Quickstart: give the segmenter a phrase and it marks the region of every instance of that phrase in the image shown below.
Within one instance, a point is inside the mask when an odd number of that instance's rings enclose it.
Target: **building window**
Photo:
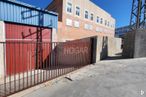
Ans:
[[[105,20],[105,26],[107,26],[107,20]]]
[[[85,11],[85,19],[88,19],[88,11]]]
[[[76,6],[76,15],[79,16],[80,16],[80,7]]]
[[[68,13],[72,13],[72,4],[69,2],[67,2],[67,9],[66,9]]]
[[[78,21],[74,21],[74,27],[79,28],[80,25]]]
[[[97,19],[96,22],[99,23],[99,17],[97,15]]]
[[[66,19],[66,25],[68,26],[72,26],[72,20],[70,19]]]
[[[103,18],[100,19],[100,24],[103,24]]]
[[[91,20],[93,21],[94,20],[94,16],[92,12],[91,14]]]
[[[110,22],[108,20],[107,26],[109,27],[110,26]]]

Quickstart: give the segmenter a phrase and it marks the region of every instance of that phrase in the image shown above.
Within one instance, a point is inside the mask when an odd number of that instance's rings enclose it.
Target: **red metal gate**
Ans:
[[[46,42],[26,41],[13,41],[1,42],[0,45],[2,45],[6,52],[5,53],[3,57],[6,58],[6,64],[4,64],[5,70],[6,70],[3,77],[3,82],[1,83],[0,81],[0,97],[7,96],[17,92],[33,86],[39,84],[57,77],[75,70],[80,68],[89,64],[91,64],[92,56],[92,38],[86,38],[88,39],[84,39],[66,42],[65,43],[57,42],[51,43],[53,42]],[[33,51],[38,51],[37,53]]]

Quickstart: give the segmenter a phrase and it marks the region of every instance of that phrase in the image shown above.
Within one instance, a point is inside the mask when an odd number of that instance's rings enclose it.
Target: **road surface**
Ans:
[[[146,97],[146,58],[143,58],[139,59],[134,59],[116,60],[112,60],[104,61],[97,63],[98,64],[88,66],[84,68],[69,76],[72,80],[72,81],[69,80],[65,78],[57,82],[53,85],[44,87],[30,93],[24,95],[23,97]]]

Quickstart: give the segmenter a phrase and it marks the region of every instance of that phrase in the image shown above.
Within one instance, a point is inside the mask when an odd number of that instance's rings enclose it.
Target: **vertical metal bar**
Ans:
[[[54,55],[55,67],[55,77],[57,77],[57,70],[56,57],[56,41],[54,47],[55,52],[54,50]]]
[[[90,42],[88,43],[90,43],[88,51],[89,55],[90,54],[89,56],[90,60],[89,60],[88,64],[91,63],[91,55],[90,53],[92,53],[91,43],[92,45],[91,39]]]
[[[138,4],[137,14],[136,25],[136,29],[140,27],[140,23],[141,13],[142,1],[143,0],[137,0],[139,1]]]
[[[48,63],[48,58],[49,54],[48,51],[49,53],[48,47],[48,43],[45,43],[45,47],[46,53],[45,57],[46,55],[45,62],[46,60],[45,64],[46,76],[45,74],[46,80],[47,81],[48,69],[48,65],[47,67]]]
[[[29,43],[26,43],[27,49],[26,47],[27,52],[26,50],[27,54],[27,59],[28,59],[26,63],[26,74],[27,72],[26,77],[27,83],[26,87],[28,87],[28,78],[29,66],[30,62],[29,59],[30,61],[29,57],[30,59],[29,54],[30,56],[28,49],[28,47]]]
[[[45,47],[45,43],[42,42],[42,63],[41,61],[42,65],[42,82],[46,81],[44,79],[44,73],[45,71],[44,66],[45,62],[44,57]]]
[[[56,70],[56,78],[58,76],[58,72],[57,59],[57,42],[55,45],[55,58]]]
[[[86,55],[87,56],[86,52],[82,52],[82,66],[85,66],[86,65],[85,60]],[[86,42],[81,43],[83,44],[83,48],[85,51],[86,43]]]
[[[62,44],[61,43],[59,44],[60,48],[59,61],[59,65],[60,71],[59,75],[61,75],[63,71],[62,66],[61,68],[62,64],[60,63],[61,61],[61,57],[62,59],[61,55],[62,57],[63,51]]]
[[[82,64],[82,55],[81,57],[82,53],[80,51],[79,56],[79,62],[78,69],[81,68]],[[81,45],[82,48],[82,44],[81,44]],[[81,42],[80,42],[81,43],[83,43]]]
[[[50,66],[51,60],[50,62],[51,58],[51,41],[48,45],[49,47],[48,46],[49,52],[48,58],[48,62],[47,66],[48,70],[47,80],[49,80],[51,76]]]
[[[132,3],[132,7],[131,11],[132,9],[131,13],[130,24],[131,27],[133,24],[133,13],[134,9],[133,11],[134,7],[135,0],[133,0]]]
[[[64,67],[60,67],[62,68],[62,74],[66,74],[65,73],[64,65],[66,64],[62,64],[60,65]],[[66,47],[64,43],[62,43],[63,50],[64,49],[66,49],[63,47]],[[63,54],[62,53],[61,58],[63,58]]]
[[[40,72],[40,84],[43,80],[43,77],[42,79],[43,75],[42,62],[43,61],[42,58],[42,52],[43,54],[42,46],[42,42],[40,42],[39,49],[40,49],[40,53],[39,58],[40,56],[40,63],[39,61],[40,65],[39,64]]]
[[[39,45],[38,41],[39,43],[39,28],[37,26],[37,34],[36,38],[37,36],[36,49],[36,65],[37,75],[37,79],[35,79],[37,84],[39,82],[39,78],[38,80],[39,76],[38,72],[39,74],[38,69],[38,63],[39,65],[38,60],[39,58],[38,57]]]
[[[11,55],[13,55],[12,58],[12,60],[11,67],[12,65],[11,69],[12,67],[11,71],[12,69],[10,77],[11,75],[12,77],[11,82],[13,82],[12,85],[12,88],[11,89],[14,89],[14,81],[13,81],[14,79],[14,75],[13,77],[14,73],[14,44],[12,42],[11,44],[12,48],[11,52],[12,51]],[[12,90],[10,91],[13,92]]]
[[[30,85],[31,76],[30,73],[30,66],[31,62],[30,64],[31,60],[30,55],[31,55],[30,50],[31,52],[30,45],[31,43],[28,42],[27,45],[28,58],[27,71],[27,89]]]
[[[12,54],[11,54],[12,53],[10,48],[11,48],[11,44],[7,42],[6,42],[6,44],[8,47],[9,48],[9,54],[10,54],[9,58],[8,58],[10,61],[9,64],[7,64],[7,67],[9,67],[9,69],[7,69],[10,72],[8,73],[9,74],[8,76],[9,76],[9,83],[10,85],[9,85],[10,87],[9,87],[10,94],[12,89],[11,89],[11,75],[13,75],[11,74],[11,68],[10,65],[12,64]],[[7,47],[5,51],[7,51]],[[8,57],[8,56],[7,56]],[[9,66],[8,66],[9,65]],[[10,70],[10,71],[9,70]]]
[[[32,86],[32,81],[33,77],[32,72],[33,71],[32,64],[33,66],[32,60],[33,62],[32,55],[32,44],[34,43],[30,43],[30,78],[31,76],[30,81],[30,86]]]
[[[57,59],[56,60],[57,62],[58,74],[57,73],[58,77],[60,72],[59,63],[59,56],[60,52],[59,48],[60,50],[59,43],[57,43],[57,47],[58,47],[56,54],[57,52]]]
[[[36,65],[37,75],[37,79],[34,80],[36,80],[36,84],[40,83],[39,82],[39,59],[38,54],[39,52],[38,47],[39,43],[37,41],[36,45],[37,43],[37,47],[36,50],[37,48],[36,56],[37,58],[36,59],[36,63],[37,67]]]
[[[48,56],[47,49],[47,43],[44,43],[44,52],[43,56],[44,54],[43,60],[44,58],[44,81],[47,81],[47,56],[48,58],[47,54]]]
[[[60,54],[59,50],[59,46],[57,42],[56,48],[57,46],[58,48],[56,52],[57,60],[56,58],[57,66],[57,70],[58,68],[57,75],[58,77],[59,75],[59,63],[58,65],[59,57],[59,52]]]
[[[49,43],[46,43],[46,51],[47,55],[46,60],[46,80],[48,80],[48,71],[49,71],[48,67],[48,63],[49,55],[49,51],[48,47]]]
[[[53,60],[53,66],[52,64],[53,70],[53,74],[54,72],[53,79],[56,75],[56,71],[55,68],[56,70],[55,65],[55,61],[54,57],[55,55],[55,51],[54,46],[55,48],[55,43],[53,43],[53,53],[52,60],[53,58],[52,62]]]
[[[41,41],[39,44],[39,72],[40,78],[39,76],[40,79],[39,83],[43,82],[42,81],[42,54]]]
[[[17,74],[16,65],[16,53],[15,55],[16,51],[16,45],[17,44],[13,43],[14,47],[14,75],[13,73],[14,77],[14,93],[16,90],[16,72]]]
[[[71,58],[73,58],[71,59],[75,61],[71,64],[71,65],[70,68],[71,66],[71,71],[73,71],[75,66],[76,66],[77,62],[77,60],[76,56],[77,52],[75,52],[73,53]],[[73,43],[73,47],[78,47],[78,43],[76,46],[76,43]]]
[[[44,56],[43,52],[44,54],[44,47],[43,49],[44,43],[42,43],[41,48],[42,46],[41,53],[42,51],[41,57],[41,61],[42,67],[41,65],[42,69],[42,83],[44,80],[44,59],[43,54]]]
[[[22,89],[24,89],[24,82],[25,84],[24,79],[24,71],[25,67],[23,66],[25,66],[24,57],[24,43],[22,41],[22,60],[23,58],[22,63],[22,71],[23,79],[22,77],[23,81]]]
[[[52,51],[53,53],[52,47],[53,43],[50,43],[49,47],[50,51],[49,64],[49,69],[50,75],[49,76],[51,80],[52,77]]]
[[[87,53],[84,53],[84,65],[87,65],[88,63],[89,58],[89,54],[92,54],[88,52],[90,51],[87,51]],[[85,47],[89,49],[89,45],[92,45],[87,42],[85,42]]]
[[[46,62],[45,66],[46,70],[46,80],[47,82],[48,72],[48,62],[49,52],[48,47],[48,43],[46,43]]]
[[[78,63],[76,62],[78,62],[76,54],[77,56],[78,53],[75,54],[73,54],[74,64],[71,64],[72,68],[72,71],[75,70],[76,67]]]
[[[61,47],[60,43],[58,44],[60,48],[59,52],[59,56],[57,57],[59,57],[58,61],[59,73],[59,77],[61,75],[62,69],[60,67],[61,63],[60,65],[61,55],[62,53],[64,52],[60,50],[62,50]]]
[[[56,66],[55,57],[55,42],[53,45],[53,58],[52,56],[53,60],[53,67],[52,65],[54,73],[53,78],[56,76],[56,68],[55,64]]]
[[[51,75],[51,80],[53,77],[53,68],[54,64],[53,57],[54,51],[53,53],[54,48],[53,47],[54,43],[51,43],[51,61],[50,59],[51,63],[50,65]]]
[[[56,78],[58,76],[58,72],[57,59],[57,41],[55,44],[55,58],[56,70],[55,68],[56,72]]]
[[[41,41],[41,67],[40,65],[41,73],[41,77],[42,75],[41,80],[41,84],[43,81],[43,73],[44,75],[43,71],[44,73],[43,66],[43,51],[44,53],[43,48],[43,43]]]
[[[59,76],[59,72],[60,70],[58,60],[59,62],[59,58],[60,50],[59,52],[60,46],[59,48],[59,43],[57,41],[56,45],[57,43],[56,48],[57,46],[56,54],[57,60],[56,58],[57,68],[57,76]]]
[[[19,55],[20,61],[18,58],[19,62],[19,79],[18,77],[19,83],[19,89],[17,90],[20,90],[20,80],[21,68],[21,62],[22,58],[21,60],[20,49],[20,42],[18,43],[19,47]]]
[[[21,75],[22,77],[22,69],[23,71],[22,64],[22,59],[23,61],[22,56],[22,51],[21,53],[22,49],[21,50],[22,46],[21,48],[22,44],[23,43],[19,42],[19,58],[20,58],[19,62],[20,60],[19,65],[20,72],[19,75],[19,90],[21,90],[21,85],[22,85],[21,81],[22,83],[21,79],[22,81]]]
[[[61,75],[63,71],[62,67],[61,69],[62,64],[60,63],[62,57],[60,57],[64,54],[63,47],[62,43],[60,43],[61,51],[60,49],[61,52],[59,58],[60,56],[59,60],[60,60],[59,62],[60,74]]]
[[[146,26],[146,0],[144,2],[144,24],[143,25],[145,28],[146,30],[145,24]]]
[[[34,86],[36,83],[36,73],[37,61],[36,62],[37,58],[36,60],[37,56],[36,58],[36,52],[35,48],[37,47],[35,42],[34,44],[33,42],[33,48],[35,57],[34,60],[34,66],[35,64],[34,69]]]
[[[3,60],[4,58],[4,96],[7,96],[7,92],[6,81],[6,76],[7,78],[6,71],[7,73],[6,69],[6,65],[5,60],[6,62],[5,56],[6,58],[5,53],[6,55],[5,51],[6,51],[5,47],[5,43],[3,43],[3,47],[4,49],[3,54],[4,56]]]
[[[45,43],[45,50],[46,52],[45,57],[46,55],[45,62],[45,68],[44,68],[46,72],[45,73],[46,81],[47,81],[48,69],[47,70],[48,60],[48,51],[49,53],[48,47],[48,43]]]

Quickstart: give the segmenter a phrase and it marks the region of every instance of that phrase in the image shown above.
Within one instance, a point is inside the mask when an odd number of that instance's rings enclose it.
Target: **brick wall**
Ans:
[[[46,9],[50,11],[57,12],[58,14],[58,20],[61,21],[62,21],[62,17],[63,9],[63,0],[53,0],[51,3]]]
[[[109,20],[113,22],[115,22],[114,18],[110,17],[112,16],[106,12],[90,1],[88,0],[70,0],[73,4],[73,13],[71,14],[67,14],[66,9],[66,1],[68,0],[54,0],[48,7],[47,9],[50,10],[54,11],[59,13],[58,32],[57,34],[58,38],[58,41],[63,41],[79,39],[88,37],[97,36],[103,36],[114,37],[115,32],[115,28],[105,26],[104,24],[96,23],[96,19],[97,15],[101,15],[100,16]],[[94,11],[94,21],[89,20],[91,19],[86,20],[84,17],[84,9],[87,8],[88,10],[92,10],[93,13]],[[81,11],[81,16],[77,17],[76,15],[75,17],[75,7],[76,5],[80,5]],[[72,22],[72,26],[67,26],[66,23],[66,19],[70,19]],[[91,30],[88,29],[88,30],[84,28],[85,24],[93,25]],[[74,24],[75,21],[78,21],[80,24],[79,28],[75,27]],[[97,27],[100,29],[102,29],[102,31],[96,31]],[[98,13],[96,16],[97,11]],[[91,13],[90,11],[89,15]]]

